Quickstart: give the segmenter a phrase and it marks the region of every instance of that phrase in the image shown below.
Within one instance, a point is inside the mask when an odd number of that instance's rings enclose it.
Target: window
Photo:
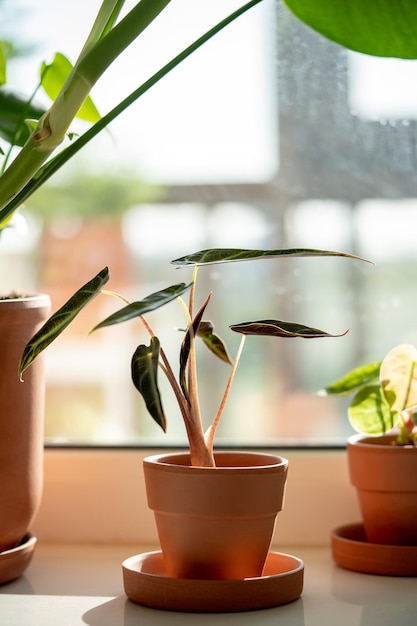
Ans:
[[[300,24],[279,1],[265,0],[154,88],[51,183],[48,190],[37,193],[25,208],[30,227],[26,238],[13,231],[0,244],[4,269],[12,259],[19,286],[39,287],[51,293],[55,308],[106,263],[112,270],[111,288],[135,299],[190,275],[169,266],[170,259],[202,248],[218,246],[266,248],[303,247],[339,249],[375,260],[376,267],[344,259],[284,260],[203,268],[199,275],[201,289],[215,291],[209,314],[233,354],[239,341],[228,325],[255,316],[291,319],[335,333],[351,330],[345,338],[308,341],[248,338],[217,442],[261,445],[277,441],[329,444],[341,443],[350,432],[344,413],[346,402],[317,396],[315,392],[356,364],[381,358],[395,343],[417,341],[413,282],[417,267],[415,224],[417,207],[413,78],[388,92],[404,95],[388,103],[384,92],[377,96],[377,70],[361,55],[349,53]],[[86,335],[89,329],[118,303],[102,296],[47,353],[48,377],[46,436],[48,443],[140,444],[184,442],[184,430],[169,391],[163,394],[169,424],[168,435],[163,435],[147,415],[129,377],[130,355],[143,338],[134,323]],[[94,8],[88,3],[40,3],[3,1],[9,35],[22,27],[35,48],[14,65],[17,84],[27,90],[40,61],[60,48],[73,59]],[[194,7],[186,32],[172,28],[183,40],[168,40],[170,14],[119,62],[93,93],[96,103],[106,110],[118,90],[126,94],[155,67],[142,67],[143,51],[158,32],[158,54],[169,55],[241,3],[221,0],[197,3],[177,0],[178,11]],[[200,384],[205,415],[215,412],[228,371],[220,363],[215,373],[211,355],[201,354],[201,381],[207,374],[210,386]],[[166,350],[177,360],[176,345],[182,336],[171,331],[183,323],[181,308],[174,302],[150,318]],[[35,25],[45,19],[49,25],[66,12],[62,30],[48,27],[52,41]],[[415,72],[415,62],[400,62],[402,72]],[[78,28],[67,26],[77,4]],[[2,283],[7,289],[12,276],[3,269]],[[19,9],[18,29],[10,17]],[[89,197],[76,190],[95,189]],[[398,101],[411,103],[407,109],[398,107]]]

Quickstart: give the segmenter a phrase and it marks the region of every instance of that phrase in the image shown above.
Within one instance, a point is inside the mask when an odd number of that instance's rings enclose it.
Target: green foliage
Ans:
[[[21,379],[24,371],[42,351],[52,343],[65,329],[88,303],[98,294],[109,279],[109,275],[108,268],[105,268],[78,290],[42,327],[33,337],[26,346],[20,361],[18,371]]]
[[[0,87],[0,136],[11,145],[18,146],[23,146],[29,138],[33,130],[30,125],[25,122],[29,119],[38,121],[45,112],[45,108],[41,107],[19,94],[11,90],[4,86]]]
[[[378,381],[381,361],[379,361],[358,367],[352,370],[340,379],[331,385],[327,386],[323,392],[327,395],[349,395],[364,386]]]
[[[192,282],[188,284],[180,283],[155,292],[137,302],[129,303],[96,325],[93,330],[117,324],[137,318],[142,322],[151,339],[150,345],[140,344],[132,356],[131,371],[133,383],[142,396],[150,415],[165,432],[166,421],[157,380],[158,364],[163,368],[176,397],[188,433],[192,464],[214,464],[212,447],[214,434],[227,399],[236,370],[246,334],[276,337],[290,337],[319,338],[340,336],[296,323],[277,320],[260,320],[231,325],[231,329],[242,334],[240,347],[234,360],[230,358],[225,343],[214,332],[213,323],[203,318],[212,294],[207,296],[195,314],[193,313],[198,266],[202,263],[214,263],[291,256],[325,256],[332,255],[350,257],[351,255],[319,250],[237,250],[211,249],[183,257],[187,266],[194,260],[195,265]],[[213,420],[204,434],[198,399],[195,342],[199,337],[216,357],[232,367],[221,403]],[[23,371],[43,349],[57,337],[90,299],[96,295],[109,277],[106,268],[76,293],[69,302],[50,318],[25,348],[19,372]],[[186,315],[187,326],[180,350],[180,371],[177,379],[161,346],[145,315],[179,298]],[[188,307],[180,296],[190,289]],[[126,302],[124,298],[112,292],[104,292],[116,296]]]
[[[417,439],[414,411],[417,406],[417,351],[414,346],[407,344],[401,344],[390,351],[382,361],[372,363],[355,368],[340,379],[327,387],[319,393],[329,395],[354,395],[348,410],[348,417],[352,426],[357,432],[373,436],[383,435],[395,427],[399,427],[400,433],[396,441],[400,444],[414,444]]]
[[[114,172],[104,176],[99,172],[95,173],[77,164],[77,167],[71,168],[67,175],[57,184],[51,182],[42,186],[35,192],[27,203],[27,207],[38,215],[49,221],[66,217],[79,217],[83,219],[99,218],[105,216],[111,216],[116,217],[121,215],[134,205],[155,201],[161,196],[162,190],[139,179],[136,172],[130,171]]]
[[[6,63],[7,65],[6,56],[6,51],[4,42],[0,41],[0,86],[6,83]]]
[[[98,329],[127,321],[144,315],[163,306],[176,299],[186,291],[190,289],[191,284],[180,283],[151,294],[140,301],[130,303],[115,313],[106,318],[92,329],[93,331]]]
[[[417,21],[417,3],[413,0],[345,0],[341,1],[333,0],[283,0],[288,8],[302,21],[327,38],[351,50],[375,56],[417,59],[417,41],[415,33]]]
[[[172,0],[138,0],[121,20],[116,21],[125,0],[103,0],[102,4],[92,28],[67,81],[47,112],[42,116],[29,141],[25,143],[16,158],[3,173],[0,179],[0,224],[4,223],[26,200],[70,159],[110,123],[161,79],[215,35],[251,8],[259,4],[262,0],[250,0],[210,29],[173,58],[79,137],[55,156],[50,158],[52,154],[62,143],[74,118],[79,111],[95,83],[113,62],[152,22]]]
[[[150,346],[139,345],[132,357],[131,366],[132,380],[136,388],[140,393],[144,399],[148,412],[165,433],[166,429],[166,420],[162,404],[157,380],[159,360],[160,344],[157,337],[151,337]]]
[[[188,265],[195,266],[228,262],[274,258],[284,256],[294,257],[333,256],[350,258],[370,262],[359,257],[346,253],[334,251],[321,250],[305,248],[266,250],[255,250],[228,248],[215,248],[201,251],[175,259],[170,263],[179,267]]]
[[[67,57],[61,53],[56,53],[53,60],[50,64],[43,62],[41,68],[41,74],[40,83],[49,98],[54,101],[58,96],[65,83],[73,70],[73,66]],[[91,123],[95,123],[100,119],[100,115],[91,97],[88,95],[75,116],[80,119]]]
[[[348,414],[349,420],[353,428],[358,432],[377,436],[385,433],[393,428],[399,418],[398,413],[392,411],[385,395],[379,384],[363,386],[355,395],[348,409]]]
[[[270,336],[273,337],[292,338],[296,337],[307,338],[340,337],[346,335],[348,331],[335,335],[326,332],[321,330],[292,322],[279,321],[275,320],[260,320],[255,322],[244,322],[239,324],[235,324],[230,327],[233,331],[246,335]]]

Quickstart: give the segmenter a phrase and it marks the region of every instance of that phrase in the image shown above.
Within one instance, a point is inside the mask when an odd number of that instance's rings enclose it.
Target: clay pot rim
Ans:
[[[237,463],[225,465],[218,465],[215,467],[210,467],[192,466],[185,462],[177,462],[180,460],[186,461],[189,457],[189,452],[163,453],[146,457],[143,462],[149,467],[157,465],[160,470],[174,472],[192,471],[196,473],[230,473],[235,471],[260,472],[280,471],[285,472],[288,466],[288,460],[280,456],[267,453],[251,451],[235,451],[231,450],[214,452],[216,461],[232,456],[239,457],[250,457],[253,459],[258,458],[259,460],[264,459],[263,463],[257,464]]]
[[[16,309],[37,307],[46,307],[50,306],[50,299],[49,295],[41,293],[42,294],[25,295],[14,297],[8,297],[6,294],[0,295],[0,307],[6,307],[10,309]]]
[[[348,436],[347,443],[347,448],[358,447],[362,448],[364,451],[366,450],[375,452],[379,450],[384,453],[397,454],[417,454],[417,446],[407,446],[395,445],[396,435],[389,435],[373,436],[358,434]]]

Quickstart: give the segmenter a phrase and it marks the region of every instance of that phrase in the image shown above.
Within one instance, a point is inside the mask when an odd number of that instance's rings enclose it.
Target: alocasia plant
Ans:
[[[168,379],[175,395],[184,421],[190,447],[191,464],[205,466],[214,466],[213,447],[214,436],[228,396],[247,334],[286,338],[313,338],[336,337],[344,335],[347,331],[334,335],[321,330],[293,322],[271,319],[264,319],[240,322],[230,326],[231,330],[243,335],[235,359],[230,358],[225,343],[215,334],[213,324],[205,318],[206,309],[211,297],[210,293],[197,308],[195,304],[196,277],[199,266],[217,263],[286,257],[301,257],[336,256],[360,259],[347,253],[309,249],[261,250],[231,249],[210,249],[185,256],[171,262],[178,267],[194,266],[192,280],[188,283],[179,283],[153,293],[139,301],[128,303],[123,297],[103,289],[109,278],[107,267],[84,286],[59,310],[51,317],[27,345],[21,360],[19,371],[20,376],[38,354],[60,335],[84,306],[100,292],[115,295],[125,301],[125,306],[96,325],[93,330],[139,318],[150,338],[150,344],[141,344],[135,349],[131,363],[131,374],[134,385],[143,397],[149,413],[162,429],[166,429],[166,418],[158,385],[158,371],[160,367]],[[217,357],[230,364],[231,370],[220,405],[207,429],[203,431],[203,420],[201,416],[197,386],[197,369],[195,347],[195,338],[200,338]],[[179,356],[179,372],[176,376],[157,337],[146,316],[153,311],[171,302],[177,298],[181,300],[185,314],[186,326]],[[188,306],[183,300],[182,295],[189,290]]]

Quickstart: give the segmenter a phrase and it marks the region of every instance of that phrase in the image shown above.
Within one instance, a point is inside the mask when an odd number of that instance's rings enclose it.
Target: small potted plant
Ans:
[[[215,332],[213,324],[206,317],[211,295],[204,297],[200,306],[195,304],[197,274],[199,266],[225,262],[263,259],[286,256],[342,256],[356,258],[344,253],[307,249],[267,250],[211,249],[188,255],[171,262],[177,266],[195,266],[191,282],[175,284],[135,302],[130,302],[95,326],[93,330],[139,318],[151,343],[141,343],[134,351],[131,363],[131,376],[135,386],[142,396],[152,418],[165,430],[166,418],[158,385],[158,370],[162,369],[170,383],[179,405],[189,442],[190,453],[159,455],[144,459],[144,470],[150,508],[154,510],[166,571],[169,577],[193,579],[240,579],[260,577],[268,554],[276,517],[283,504],[287,467],[286,459],[265,454],[236,452],[213,452],[214,436],[229,393],[246,337],[256,335],[286,338],[318,338],[339,336],[297,323],[268,319],[242,322],[229,327],[241,335],[240,346],[234,359],[230,358],[226,345]],[[211,423],[204,427],[199,406],[195,341],[201,339],[214,355],[230,365],[230,373],[220,405]],[[100,292],[103,288],[108,279],[108,272],[105,268],[53,315],[27,345],[21,360],[20,373],[62,332],[90,299]],[[185,328],[180,347],[178,376],[173,370],[148,319],[148,313],[179,298],[185,314]],[[190,290],[188,305],[182,300],[182,294]],[[211,384],[206,380],[200,384]]]
[[[417,532],[417,350],[413,345],[401,344],[392,349],[381,362],[375,362],[356,368],[324,390],[327,395],[354,395],[348,409],[349,421],[358,434],[350,436],[347,443],[348,462],[351,482],[356,487],[363,520],[364,537],[361,528],[355,525],[352,530],[342,531],[349,534],[348,538],[366,541],[371,546],[377,546],[381,559],[387,554],[385,562],[364,564],[363,553],[367,548],[361,547],[358,558],[360,563],[351,568],[361,567],[377,573],[406,573],[417,575],[416,556]],[[390,553],[383,546],[401,546],[406,557],[402,560],[398,551]],[[340,548],[340,537],[336,537],[336,550]],[[342,561],[346,555],[342,553]],[[352,565],[352,558],[348,564]]]

